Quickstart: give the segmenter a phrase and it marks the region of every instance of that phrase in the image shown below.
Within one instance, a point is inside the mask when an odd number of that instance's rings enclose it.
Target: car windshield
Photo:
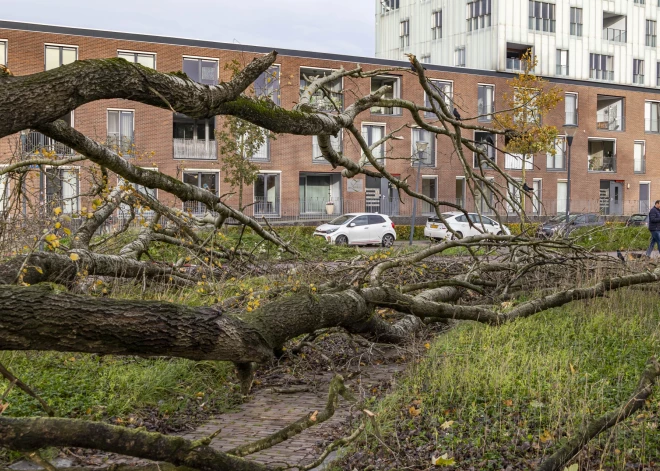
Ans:
[[[646,215],[642,214],[635,214],[637,215],[632,215],[630,219],[633,220],[642,220],[646,219]]]
[[[346,223],[355,217],[355,215],[343,215],[334,219],[327,224],[332,225],[338,225],[336,226],[342,225]]]
[[[436,216],[432,216],[428,218],[428,221],[435,222],[441,221],[439,220],[441,219]],[[445,220],[453,216],[455,214],[451,213],[442,213],[442,216]]]
[[[557,216],[548,220],[546,224],[556,224],[563,223],[567,220],[565,215],[562,216]],[[573,221],[580,215],[573,215],[569,216],[569,221]]]

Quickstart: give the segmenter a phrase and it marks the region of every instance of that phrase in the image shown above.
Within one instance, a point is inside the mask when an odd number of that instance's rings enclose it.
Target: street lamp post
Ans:
[[[567,185],[566,208],[566,224],[569,224],[570,212],[571,184],[571,148],[574,136],[577,130],[577,125],[564,125],[563,130],[565,134],[568,147],[567,164]]]
[[[415,192],[418,193],[422,162],[422,156],[423,152],[428,148],[429,143],[424,141],[417,141],[416,146],[418,162],[417,169],[417,174]],[[413,198],[413,204],[410,233],[409,246],[413,244],[417,201],[417,198]]]

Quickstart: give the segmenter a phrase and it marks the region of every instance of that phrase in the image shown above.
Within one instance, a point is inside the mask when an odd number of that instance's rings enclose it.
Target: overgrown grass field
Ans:
[[[432,457],[447,454],[456,464],[446,469],[469,470],[534,469],[539,460],[553,452],[584,423],[620,405],[632,393],[648,358],[660,352],[660,299],[657,294],[630,290],[614,294],[608,299],[576,303],[499,327],[491,327],[474,323],[463,323],[431,344],[428,356],[409,370],[406,376],[378,406],[378,420],[390,451],[373,440],[358,447],[359,457],[379,455],[388,463],[397,454],[406,454],[408,466],[415,462],[413,469],[428,469]],[[580,457],[580,469],[622,470],[627,469],[660,469],[660,434],[658,430],[660,395],[657,390],[643,411],[593,441]]]

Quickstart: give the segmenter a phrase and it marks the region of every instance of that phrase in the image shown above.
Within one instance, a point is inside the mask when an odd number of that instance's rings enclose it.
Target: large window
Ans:
[[[400,48],[407,48],[410,44],[410,20],[405,20],[400,22]]]
[[[558,171],[565,170],[565,156],[566,142],[564,136],[559,136],[555,139],[554,146],[554,156],[551,152],[547,152],[546,157],[546,169],[551,170]]]
[[[565,104],[565,125],[573,125],[577,126],[578,122],[578,95],[575,93],[566,93],[564,98]]]
[[[381,0],[380,5],[381,3],[381,14],[383,14],[394,10],[399,9],[399,1],[401,0]]]
[[[633,83],[641,85],[645,84],[644,83],[644,60],[637,59],[633,59]]]
[[[319,145],[317,136],[312,136],[312,144],[313,148],[312,155],[312,161],[315,163],[323,163],[327,164],[328,162],[323,156]],[[332,147],[334,151],[338,153],[342,152],[342,133],[340,132],[337,137],[330,136],[330,142]]]
[[[582,36],[583,20],[583,8],[570,7],[570,35],[578,36]]]
[[[467,31],[476,30],[486,28],[491,26],[491,0],[474,0],[466,4],[467,10],[466,16],[467,20]]]
[[[78,202],[79,188],[78,169],[72,168],[48,168],[45,173],[46,202],[53,207],[60,207],[65,214],[72,214],[78,212]]]
[[[640,174],[644,174],[646,170],[645,163],[645,141],[634,141],[634,154],[633,152],[634,159],[634,173]]]
[[[73,46],[65,46],[45,45],[45,70],[49,70],[72,63],[77,60],[77,48]]]
[[[455,66],[460,67],[465,67],[466,65],[466,53],[465,48],[466,47],[462,46],[461,47],[457,47],[455,50]]]
[[[481,131],[475,131],[475,146],[482,152],[480,153],[475,152],[473,155],[473,164],[475,168],[482,167],[490,167],[490,162],[496,162],[496,136],[490,133]]]
[[[451,109],[453,84],[449,81],[433,80],[429,80],[429,86],[444,99],[446,106]],[[430,98],[425,92],[425,107],[431,107],[431,103]],[[435,113],[431,112],[425,112],[425,117],[436,117]],[[438,104],[436,102],[436,107],[440,108]]]
[[[418,165],[418,159],[421,159],[421,165],[427,167],[435,167],[435,157],[436,153],[435,138],[435,134],[423,129],[417,128],[413,128],[412,131],[412,165]],[[424,142],[429,143],[425,150],[425,151],[421,153],[417,151],[417,142]]]
[[[548,32],[555,32],[555,4],[531,0],[529,2],[529,29],[534,30]]]
[[[566,213],[567,194],[567,181],[557,181],[557,194],[556,209],[558,214]]]
[[[342,77],[327,83],[322,87],[326,90],[320,89],[310,97],[310,104],[316,107],[319,111],[332,112],[343,109]],[[300,90],[301,94],[315,79],[330,75],[334,71],[326,69],[300,68]]]
[[[385,137],[385,124],[362,124],[362,135],[369,147],[370,147]],[[373,156],[381,165],[385,163],[385,146],[383,142],[371,151]]]
[[[2,65],[6,66],[7,64],[7,41],[0,41],[0,65]]]
[[[613,56],[590,53],[590,78],[604,80],[614,80],[614,69]]]
[[[107,110],[107,144],[122,152],[126,152],[132,149],[134,140],[134,112],[131,110]]]
[[[568,63],[569,51],[567,50],[557,49],[556,54],[556,75],[565,76],[569,75],[569,67]]]
[[[478,87],[478,120],[484,122],[488,122],[492,121],[492,114],[494,111],[494,85],[487,85],[479,84]]]
[[[184,57],[183,62],[183,72],[187,74],[190,79],[196,82],[207,85],[218,85],[218,60],[211,59]]]
[[[261,74],[254,83],[255,93],[256,97],[263,97],[268,98],[274,103],[279,106],[281,101],[280,80],[280,69],[279,65],[273,65]]]
[[[130,62],[140,64],[144,66],[152,69],[156,69],[156,54],[152,53],[148,53],[127,51],[118,51],[118,57],[126,60]]]
[[[255,215],[274,216],[279,216],[280,212],[280,173],[261,173],[257,176],[257,180],[254,184],[254,211]]]
[[[433,40],[442,38],[442,9],[437,11],[432,12],[432,36]]]
[[[191,170],[184,170],[183,175],[183,182],[210,192],[217,196],[219,191],[219,175],[217,171]],[[194,214],[204,214],[207,210],[205,205],[196,201],[188,201],[184,203],[184,210]]]
[[[533,154],[520,154],[505,152],[505,169],[518,170],[522,170],[524,161],[526,170],[533,170]],[[509,146],[509,138],[505,136],[505,147]]]
[[[400,77],[390,76],[377,76],[371,78],[371,92],[373,93],[384,86],[390,87],[382,97],[385,99],[393,99],[401,97],[400,88],[401,81]],[[392,115],[397,115],[401,114],[401,109],[397,107],[385,107],[380,106],[376,107],[371,107],[371,114]]]
[[[652,101],[645,101],[645,131],[647,132],[656,133],[660,132],[660,102]]]
[[[646,38],[645,42],[646,46],[656,47],[657,33],[657,22],[653,20],[646,20]]]
[[[184,159],[217,160],[217,148],[215,138],[215,118],[200,120],[193,119],[179,113],[175,113],[173,120],[173,135],[174,159]]]

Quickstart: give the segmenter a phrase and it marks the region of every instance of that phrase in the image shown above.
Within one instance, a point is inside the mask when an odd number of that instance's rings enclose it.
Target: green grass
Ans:
[[[142,416],[148,409],[158,414],[161,419],[176,418],[176,415],[200,409],[202,402],[221,412],[230,409],[239,402],[239,394],[231,382],[234,378],[232,365],[226,362],[197,362],[180,359],[141,359],[130,357],[123,357],[37,352],[0,352],[0,361],[19,378],[31,387],[56,410],[58,416],[99,420],[125,418],[129,415]],[[38,402],[15,387],[6,399],[10,405],[3,415],[11,416],[39,416],[46,415]]]
[[[596,417],[617,406],[633,391],[648,358],[660,349],[660,306],[656,295],[630,291],[613,295],[609,300],[573,304],[499,327],[491,327],[474,323],[463,323],[433,343],[426,358],[414,366],[396,388],[378,407],[380,426],[391,448],[403,447],[407,451],[421,449],[439,455],[447,453],[456,458],[457,464],[453,469],[503,469],[512,463],[515,469],[528,469],[543,456],[553,452],[567,436],[572,436],[584,421]],[[593,459],[603,458],[604,469],[624,470],[627,463],[643,463],[652,468],[660,463],[660,435],[658,431],[660,396],[657,390],[643,416],[632,418],[592,442],[589,455]],[[367,450],[384,450],[371,441]],[[412,405],[421,413],[417,416],[409,409]],[[445,429],[441,425],[454,421]],[[392,438],[396,430],[399,439]],[[587,465],[584,469],[598,469]]]
[[[626,251],[637,250],[646,250],[649,244],[650,238],[650,233],[647,227],[627,227],[617,224],[606,224],[608,225],[595,229],[586,228],[577,230],[571,233],[571,237],[576,239],[576,242],[583,247],[599,251],[615,251],[618,249],[622,249]]]

